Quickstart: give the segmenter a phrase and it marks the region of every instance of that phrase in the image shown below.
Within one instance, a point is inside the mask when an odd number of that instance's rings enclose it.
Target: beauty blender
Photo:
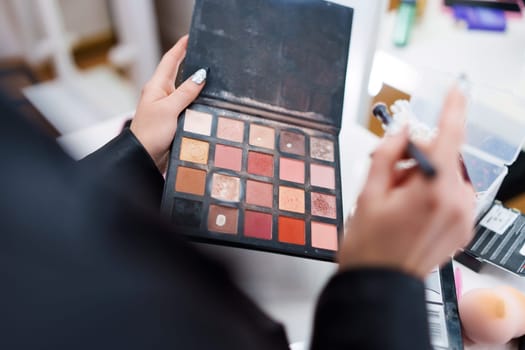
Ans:
[[[509,286],[501,286],[501,287],[490,289],[474,289],[464,294],[458,302],[460,317],[465,336],[476,343],[485,344],[504,344],[515,338],[525,335],[525,294]]]

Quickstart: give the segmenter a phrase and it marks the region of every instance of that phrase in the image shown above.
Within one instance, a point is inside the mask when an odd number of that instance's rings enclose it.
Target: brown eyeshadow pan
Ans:
[[[204,195],[206,178],[206,171],[202,170],[179,166],[177,170],[177,175],[175,181],[175,191],[182,192],[192,194],[200,196]]]
[[[215,205],[210,205],[208,217],[208,229],[211,231],[229,234],[237,234],[238,228],[238,214],[239,210],[237,208],[233,208]]]
[[[281,152],[284,152],[294,154],[301,156],[305,156],[305,136],[295,132],[287,131],[282,131],[280,135],[280,139],[279,146]]]

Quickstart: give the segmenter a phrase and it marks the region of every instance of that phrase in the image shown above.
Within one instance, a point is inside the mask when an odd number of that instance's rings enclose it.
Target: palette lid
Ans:
[[[341,125],[345,80],[353,12],[351,8],[319,0],[196,0],[191,28],[186,60],[182,68],[181,78],[186,79],[199,68],[210,67],[210,74],[201,96],[212,98],[330,125],[339,129]]]

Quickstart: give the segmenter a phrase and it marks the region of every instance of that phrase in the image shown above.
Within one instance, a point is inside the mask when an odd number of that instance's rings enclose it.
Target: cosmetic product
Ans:
[[[393,42],[396,46],[400,47],[407,46],[413,26],[415,21],[417,9],[416,6],[416,0],[403,0],[399,6],[397,15],[393,35]]]
[[[407,145],[407,151],[408,155],[414,159],[423,173],[426,177],[431,178],[436,175],[436,171],[434,166],[430,162],[424,154],[424,153],[419,150],[412,141],[409,141]],[[389,113],[387,108],[385,104],[381,103],[377,103],[373,108],[372,112],[383,124],[386,129],[393,127],[394,121],[392,117]]]
[[[481,30],[502,32],[506,30],[506,18],[503,10],[497,9],[478,7],[455,5],[454,7],[453,5],[454,17],[457,20],[465,22],[469,30]]]
[[[322,0],[282,1],[230,0],[196,0],[186,57],[181,69],[180,79],[184,80],[201,67],[210,67],[206,84],[199,98],[181,114],[171,151],[161,210],[180,231],[195,241],[235,246],[330,261],[334,259],[343,230],[343,221],[338,138],[341,122],[345,80],[353,12],[350,8]]]
[[[496,201],[482,217],[476,225],[474,238],[471,242],[455,259],[474,270],[479,271],[483,263],[489,263],[519,276],[525,276],[525,216],[518,211],[504,207],[502,204]]]
[[[520,0],[445,0],[445,5],[448,6],[462,5],[467,6],[472,6],[490,8],[503,10],[508,11],[517,12],[521,12],[520,6],[518,2]]]
[[[459,350],[463,349],[463,345],[461,329],[458,312],[458,305],[456,295],[456,288],[452,262],[448,262],[439,269],[435,268],[425,280],[426,297],[429,329],[432,347],[437,350],[443,349],[454,350]]]
[[[502,345],[507,343],[514,339],[525,335],[525,294],[510,286],[499,286],[499,287],[488,289],[474,289],[463,295],[459,302],[459,310],[464,331],[466,336],[471,340],[478,344]]]

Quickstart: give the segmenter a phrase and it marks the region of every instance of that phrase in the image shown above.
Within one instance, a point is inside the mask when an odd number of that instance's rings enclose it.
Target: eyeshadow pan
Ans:
[[[324,194],[313,192],[311,194],[311,211],[312,215],[325,217],[329,218],[336,219],[336,212],[337,214],[336,205],[336,197],[331,195]]]
[[[212,181],[212,189],[211,196],[214,198],[226,201],[237,202],[239,201],[240,193],[240,179],[237,177],[230,176],[219,174],[213,174]]]
[[[187,109],[185,113],[184,127],[184,131],[200,134],[208,136],[211,134],[211,127],[212,115],[205,113]]]
[[[247,180],[246,187],[246,203],[271,208],[273,204],[273,185],[269,183],[259,182],[260,181]]]
[[[310,145],[310,153],[312,158],[333,162],[334,160],[334,146],[332,141],[324,139],[318,138],[311,138]]]
[[[300,219],[290,218],[292,217],[279,216],[278,221],[278,241],[282,242],[300,245],[305,245],[305,222]]]
[[[229,169],[236,171],[240,171],[242,162],[242,149],[235,147],[228,146],[219,144],[217,144],[215,148],[215,156],[214,165],[217,167]]]
[[[337,228],[335,225],[317,222],[311,222],[311,230],[312,246],[318,248],[330,250],[337,251],[338,247]]]
[[[280,141],[279,143],[281,151],[284,152],[298,155],[303,156],[305,155],[305,136],[294,132],[287,131],[283,131],[280,135]]]
[[[305,192],[301,189],[288,187],[284,186],[279,186],[279,209],[303,214],[305,211]]]
[[[172,222],[178,225],[182,225],[194,228],[198,228],[200,227],[203,203],[198,201],[184,199],[182,198],[177,198],[174,202],[172,213]]]
[[[182,139],[180,151],[180,159],[186,161],[202,164],[207,164],[208,160],[209,147],[209,143],[207,142],[197,140],[183,137]]]
[[[219,138],[236,142],[243,142],[244,127],[244,123],[242,121],[234,120],[229,118],[219,117],[218,121],[217,132],[217,137]]]
[[[246,210],[245,215],[244,234],[246,237],[250,237],[268,240],[272,239],[272,215],[265,213]]]
[[[285,158],[280,158],[280,179],[283,180],[304,184],[305,172],[305,165],[303,161],[293,159]]]
[[[256,146],[270,149],[274,149],[275,137],[275,133],[274,129],[267,127],[254,124],[250,124],[249,144]]]
[[[208,229],[211,231],[229,234],[237,234],[238,226],[238,209],[214,205],[210,205],[208,216]]]
[[[200,196],[204,195],[206,178],[206,171],[202,170],[179,166],[177,170],[176,178],[175,183],[175,191],[198,195]]]
[[[248,155],[248,165],[247,169],[248,173],[262,176],[273,177],[273,156],[268,154],[250,151]]]
[[[315,164],[311,164],[311,185],[331,189],[335,189],[335,173],[333,167]]]

